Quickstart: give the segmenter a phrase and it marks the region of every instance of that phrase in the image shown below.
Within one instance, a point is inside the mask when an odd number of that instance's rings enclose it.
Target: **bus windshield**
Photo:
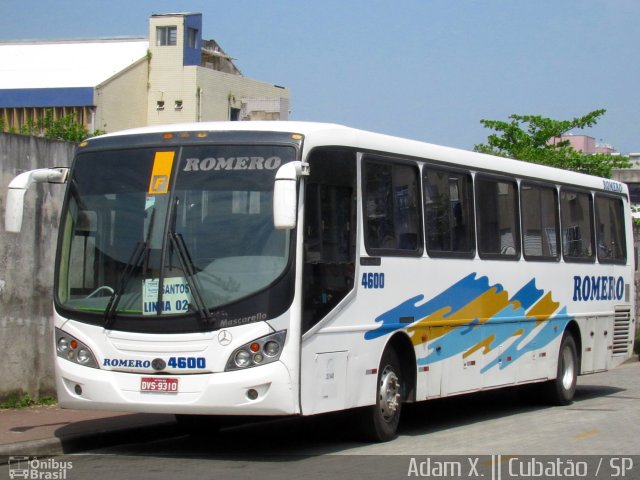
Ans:
[[[107,326],[115,318],[125,316],[143,318],[198,314],[206,318],[213,310],[249,297],[274,283],[284,272],[289,260],[289,233],[274,229],[272,201],[275,173],[280,165],[295,159],[295,148],[280,146],[259,146],[200,145],[168,148],[144,148],[88,152],[78,155],[73,167],[63,216],[57,280],[57,304],[64,309],[101,316]]]

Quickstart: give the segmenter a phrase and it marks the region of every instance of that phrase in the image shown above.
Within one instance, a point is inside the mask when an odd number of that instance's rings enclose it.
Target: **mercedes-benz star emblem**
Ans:
[[[218,336],[218,340],[220,344],[220,345],[225,346],[229,345],[232,341],[232,337],[231,333],[227,330],[223,330],[219,332]]]
[[[151,365],[154,370],[159,371],[164,370],[166,366],[166,362],[162,359],[161,358],[157,358],[153,360]]]

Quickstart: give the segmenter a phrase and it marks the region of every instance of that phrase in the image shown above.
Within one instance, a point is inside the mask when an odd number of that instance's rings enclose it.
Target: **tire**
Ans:
[[[401,395],[404,385],[404,380],[397,354],[392,348],[387,348],[383,354],[378,372],[376,391],[376,401],[374,405],[359,410],[358,429],[364,441],[372,442],[385,442],[395,438],[402,408],[402,400]]]
[[[572,334],[566,331],[561,342],[558,358],[557,375],[555,379],[547,383],[547,396],[550,403],[554,405],[568,405],[572,403],[574,396],[577,382],[578,366],[577,348]]]

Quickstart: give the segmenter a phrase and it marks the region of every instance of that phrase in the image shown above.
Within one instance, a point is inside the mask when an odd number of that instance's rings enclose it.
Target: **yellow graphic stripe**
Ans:
[[[429,341],[446,334],[456,327],[466,325],[475,320],[480,324],[487,322],[495,315],[511,304],[516,309],[518,306],[517,302],[509,302],[509,293],[503,290],[498,292],[494,286],[463,307],[446,318],[445,317],[451,310],[450,306],[437,311],[408,328],[409,333],[414,346],[420,345],[426,341],[426,337],[425,333],[428,332]]]
[[[534,305],[531,308],[527,313],[527,318],[536,318],[536,324],[538,324],[549,319],[552,315],[558,308],[560,306],[559,302],[554,302],[552,299],[551,292],[548,292]]]
[[[168,152],[156,152],[155,154],[153,166],[150,180],[148,194],[166,194],[169,189],[171,174],[175,152],[170,151]]]

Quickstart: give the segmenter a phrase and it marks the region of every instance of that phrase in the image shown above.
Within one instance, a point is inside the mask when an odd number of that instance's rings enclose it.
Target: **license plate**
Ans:
[[[171,393],[178,393],[178,378],[156,377],[143,377],[141,380],[141,392]]]

